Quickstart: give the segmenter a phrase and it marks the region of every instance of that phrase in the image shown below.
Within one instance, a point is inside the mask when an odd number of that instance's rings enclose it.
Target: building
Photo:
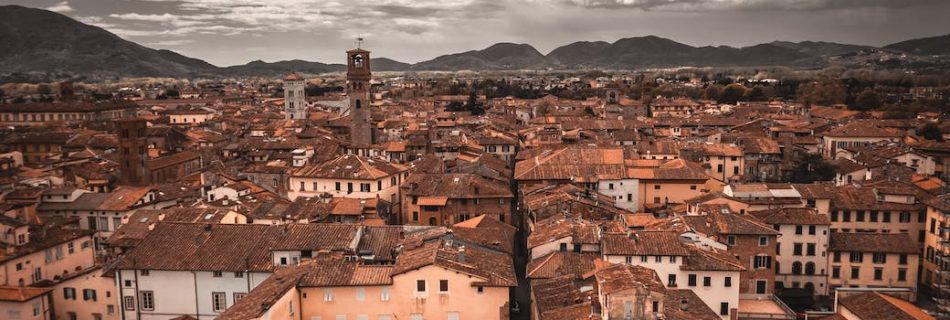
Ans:
[[[307,109],[305,87],[306,83],[305,80],[294,72],[292,72],[284,78],[283,86],[284,94],[284,119],[303,120],[307,118]]]
[[[96,103],[75,101],[70,102],[44,103],[46,102],[18,104],[0,104],[0,126],[43,125],[53,121],[75,122],[88,121],[104,121],[118,119],[133,115],[138,107],[135,103],[126,101],[113,101]]]
[[[831,290],[839,287],[862,288],[907,288],[916,294],[918,268],[920,256],[917,243],[905,234],[895,233],[844,233],[838,232],[830,234],[828,263],[831,269],[828,284]]]
[[[346,90],[349,101],[350,109],[350,115],[352,120],[350,130],[350,150],[357,150],[357,154],[361,153],[366,157],[368,149],[374,143],[373,132],[374,124],[372,118],[370,90],[370,81],[372,77],[371,71],[369,51],[358,48],[347,51],[347,73],[346,77],[347,81]]]
[[[399,203],[399,187],[408,177],[408,167],[398,164],[394,164],[384,160],[368,158],[356,155],[343,155],[329,161],[308,165],[293,171],[290,178],[288,198],[293,200],[299,197],[317,197],[322,194],[328,193],[335,197],[342,197],[366,199],[371,198],[383,199],[398,207]]]
[[[0,315],[7,319],[13,320],[22,319],[31,319],[50,320],[55,319],[52,313],[52,308],[51,297],[52,289],[16,286],[0,286]]]
[[[54,319],[82,319],[119,320],[121,312],[118,305],[118,300],[115,295],[117,287],[111,272],[105,272],[101,267],[96,266],[64,278],[50,287],[53,291],[51,291]]]
[[[115,122],[118,128],[119,146],[119,163],[120,183],[127,185],[143,186],[151,183],[150,176],[148,173],[148,151],[147,121],[141,118],[120,119]]]
[[[508,183],[483,177],[477,174],[465,173],[419,173],[411,175],[401,186],[403,223],[417,225],[452,225],[482,215],[488,215],[500,221],[513,224],[517,221],[512,218],[512,209],[514,202],[514,196]]]
[[[775,244],[776,252],[776,287],[783,288],[803,289],[814,295],[828,295],[827,276],[827,253],[829,238],[830,222],[827,215],[818,215],[814,209],[806,208],[781,208],[768,210],[749,212],[766,224],[773,226],[780,234]]]

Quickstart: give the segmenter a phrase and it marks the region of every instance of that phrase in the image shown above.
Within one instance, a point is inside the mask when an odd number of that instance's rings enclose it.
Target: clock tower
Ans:
[[[370,86],[371,74],[369,52],[360,48],[347,51],[347,84],[346,89],[349,102],[349,108],[352,121],[350,132],[350,148],[356,150],[371,147],[373,142],[372,115],[370,108]]]

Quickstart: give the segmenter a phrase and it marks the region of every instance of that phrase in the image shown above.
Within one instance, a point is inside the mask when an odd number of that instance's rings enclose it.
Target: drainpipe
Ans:
[[[191,271],[193,275],[193,279],[195,296],[195,317],[196,319],[200,319],[199,306],[199,302],[197,282],[197,275],[195,271]]]

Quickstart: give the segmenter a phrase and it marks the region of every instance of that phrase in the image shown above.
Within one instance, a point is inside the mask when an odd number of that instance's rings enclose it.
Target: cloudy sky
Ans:
[[[908,39],[950,33],[950,1],[946,0],[269,0],[0,0],[0,4],[17,4],[56,11],[84,22],[102,27],[122,37],[150,47],[168,49],[221,66],[241,64],[254,60],[272,61],[294,59],[339,63],[346,57],[341,53],[354,45],[354,39],[361,34],[366,40],[363,47],[373,51],[375,57],[387,57],[407,62],[418,62],[444,54],[483,48],[497,42],[529,43],[545,54],[558,46],[581,40],[600,40],[612,42],[623,37],[657,35],[695,46],[708,45],[744,46],[776,40],[809,40],[881,45]]]

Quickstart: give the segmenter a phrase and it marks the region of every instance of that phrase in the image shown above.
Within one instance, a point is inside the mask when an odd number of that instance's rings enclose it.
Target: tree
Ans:
[[[789,177],[789,181],[793,183],[812,183],[816,181],[829,181],[834,179],[836,170],[835,166],[826,161],[823,160],[820,155],[812,154],[806,154],[791,171]]]
[[[825,79],[820,81],[803,84],[799,86],[798,91],[799,100],[806,105],[828,105],[844,103],[847,97],[847,93],[844,87],[837,80],[831,79]]]
[[[730,84],[725,87],[722,91],[720,95],[719,103],[731,104],[735,104],[746,95],[746,89],[743,85],[739,84]]]
[[[928,123],[920,128],[917,133],[926,139],[930,140],[934,140],[940,142],[944,141],[940,127],[935,123]]]
[[[471,115],[481,115],[485,113],[484,107],[477,103],[476,91],[473,89],[470,93],[467,104],[466,104],[465,108],[473,114]]]
[[[870,89],[866,89],[858,95],[855,101],[855,109],[860,110],[872,110],[876,109],[880,107],[882,103],[880,95],[874,91]]]
[[[716,84],[711,84],[704,89],[703,96],[704,99],[718,101],[720,98],[720,94],[723,89],[724,88],[720,85]]]

